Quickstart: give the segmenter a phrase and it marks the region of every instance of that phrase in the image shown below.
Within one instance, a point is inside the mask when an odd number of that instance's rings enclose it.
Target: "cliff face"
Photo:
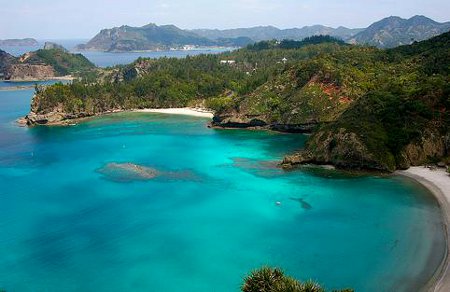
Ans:
[[[412,143],[408,144],[402,151],[400,156],[398,160],[398,168],[402,169],[406,169],[412,166],[417,166],[422,165],[428,162],[431,158],[440,157],[444,157],[450,154],[450,133],[440,133],[435,129],[429,128],[426,129],[421,137]]]
[[[20,81],[28,81],[43,80],[51,78],[56,76],[55,71],[51,65],[42,65],[20,64],[15,64],[9,66],[6,70],[5,75],[5,79],[9,80]]]
[[[378,149],[378,151],[373,151],[361,137],[356,133],[341,128],[337,132],[327,131],[319,131],[312,136],[307,145],[306,149],[295,154],[285,157],[282,163],[283,167],[288,169],[296,166],[305,164],[334,165],[339,168],[347,169],[376,170],[386,172],[392,172],[398,169],[406,169],[412,166],[417,166],[425,164],[431,159],[444,157],[450,153],[450,133],[442,134],[436,129],[427,129],[419,139],[408,144],[401,150],[399,155],[395,155],[388,149]]]

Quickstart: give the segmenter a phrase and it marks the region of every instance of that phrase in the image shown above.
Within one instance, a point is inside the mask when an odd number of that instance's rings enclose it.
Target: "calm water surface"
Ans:
[[[283,155],[301,147],[306,137],[265,132],[212,130],[205,127],[206,119],[154,114],[122,114],[107,116],[70,127],[36,128],[18,128],[13,121],[28,111],[32,90],[0,92],[0,288],[15,291],[238,291],[243,277],[249,270],[265,265],[278,266],[299,279],[316,279],[329,289],[351,287],[359,291],[414,291],[432,275],[443,252],[440,214],[437,204],[427,191],[412,181],[396,177],[385,178],[336,176],[331,173],[317,174],[306,171],[283,172],[273,166]],[[151,180],[137,180],[119,172],[115,177],[101,172],[110,163],[132,163],[155,169],[161,175]]]
[[[89,40],[83,40],[45,40],[39,41],[39,45],[35,46],[8,46],[0,47],[3,50],[15,56],[19,56],[27,52],[34,51],[43,48],[46,41],[54,42],[62,45],[67,49],[75,53],[81,53],[93,63],[100,67],[104,67],[127,64],[131,63],[140,57],[147,58],[157,58],[166,57],[183,58],[187,56],[193,56],[203,54],[216,54],[236,49],[237,48],[207,48],[192,50],[157,51],[137,52],[123,52],[119,53],[99,52],[91,52],[87,51],[79,52],[74,51],[76,45],[85,43]]]

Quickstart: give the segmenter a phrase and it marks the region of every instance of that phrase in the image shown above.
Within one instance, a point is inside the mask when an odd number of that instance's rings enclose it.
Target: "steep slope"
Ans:
[[[64,49],[58,48],[52,48],[48,49],[41,49],[31,53],[29,53],[25,58],[21,58],[28,64],[46,64],[52,66],[57,74],[57,75],[62,76],[72,74],[74,74],[78,72],[85,71],[95,68],[95,65],[92,63],[85,57],[81,54],[73,54]]]
[[[409,19],[403,19],[399,17],[392,16],[379,21],[373,24],[349,40],[352,43],[365,44],[382,48],[392,48],[397,46],[410,44],[416,41],[422,41],[446,32],[450,30],[450,22],[444,23],[438,23],[424,16],[415,16]]]
[[[75,74],[82,71],[85,72],[96,67],[90,61],[80,54],[72,54],[59,45],[46,43],[46,49],[41,49],[37,51],[27,53],[17,58],[10,55],[3,51],[0,51],[0,72],[5,80],[13,80],[17,81],[22,80],[39,80],[72,74]]]
[[[288,168],[294,165],[308,163],[331,164],[345,168],[374,169],[384,171],[407,168],[411,165],[418,165],[443,158],[450,155],[450,32],[426,41],[385,52],[386,60],[395,65],[395,70],[390,77],[365,94],[351,105],[340,117],[330,124],[324,125],[311,136],[304,151],[292,156],[286,157],[284,164]]]

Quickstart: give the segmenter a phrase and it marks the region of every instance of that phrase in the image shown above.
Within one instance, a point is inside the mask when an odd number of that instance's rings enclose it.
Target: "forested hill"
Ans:
[[[62,47],[52,43],[46,43],[45,48],[32,52],[27,53],[19,57],[15,57],[5,52],[0,50],[0,75],[2,79],[11,80],[40,80],[72,74],[76,74],[80,72],[86,73],[86,72],[95,68],[95,65],[90,62],[87,58],[80,54],[72,54],[70,53]]]
[[[332,164],[346,168],[359,168],[389,171],[408,168],[412,165],[416,165],[443,160],[449,163],[450,147],[450,33],[446,33],[430,40],[386,51],[382,56],[392,71],[376,86],[365,93],[357,100],[338,118],[329,124],[321,126],[309,139],[306,150],[286,158],[284,162],[286,167],[306,163]]]
[[[97,76],[86,76],[85,80],[71,85],[56,85],[37,91],[28,120],[30,124],[60,123],[66,119],[88,116],[121,109],[202,105],[216,110],[214,125],[226,127],[260,127],[296,132],[316,130],[309,141],[307,151],[285,159],[285,167],[305,162],[330,163],[343,167],[376,169],[391,171],[398,167],[406,167],[410,164],[420,164],[432,158],[440,159],[447,154],[449,93],[449,33],[427,41],[388,51],[344,44],[330,37],[314,37],[302,42],[267,42],[229,53],[217,55],[204,55],[182,59],[140,59],[132,64],[98,72]]]
[[[92,39],[88,43],[77,46],[78,50],[106,51],[113,52],[129,51],[152,50],[159,50],[180,49],[187,45],[202,46],[244,46],[254,41],[246,37],[228,38],[221,38],[214,40],[202,37],[192,32],[181,29],[173,25],[165,25],[159,26],[152,23],[141,27],[122,26],[109,29],[105,29],[101,31]]]

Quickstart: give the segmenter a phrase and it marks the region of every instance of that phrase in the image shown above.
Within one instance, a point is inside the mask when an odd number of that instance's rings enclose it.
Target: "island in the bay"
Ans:
[[[0,40],[0,46],[8,47],[27,46],[38,46],[39,44],[39,43],[36,39],[32,38],[25,38],[23,39],[8,39]]]

